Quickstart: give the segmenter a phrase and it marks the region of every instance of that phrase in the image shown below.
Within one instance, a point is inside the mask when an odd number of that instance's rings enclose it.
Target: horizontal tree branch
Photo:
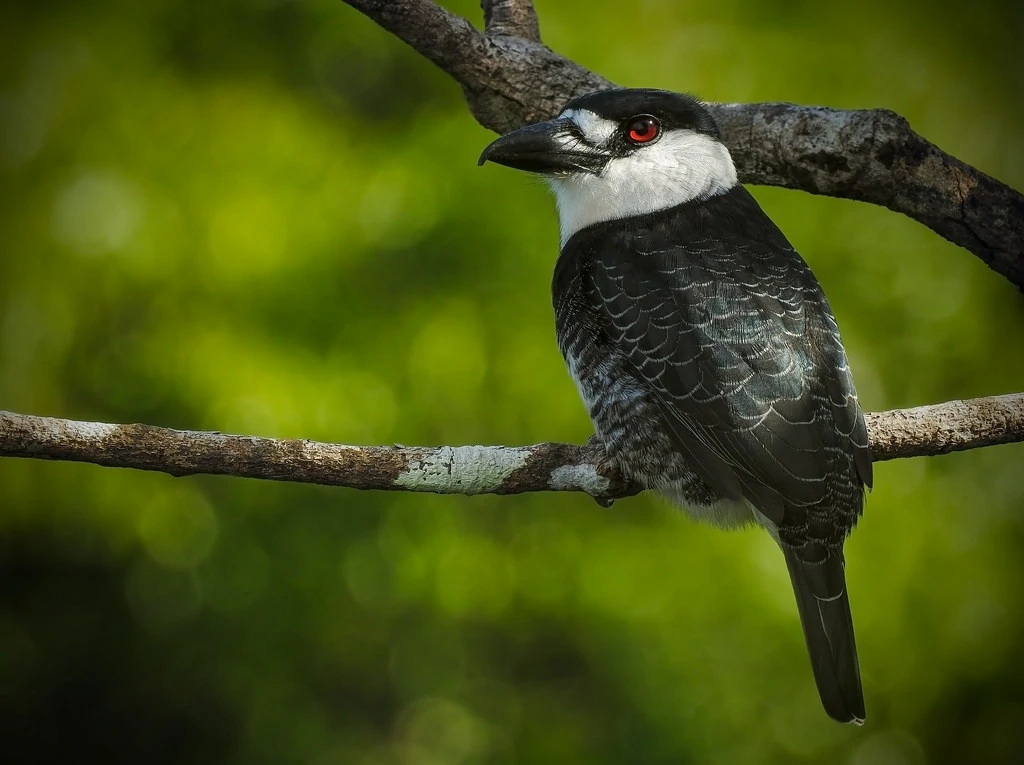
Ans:
[[[637,492],[606,461],[602,448],[593,440],[584,447],[552,442],[522,447],[483,446],[439,447],[350,446],[292,439],[276,439],[170,429],[140,424],[115,425],[0,412],[0,456],[88,462],[96,465],[164,472],[172,475],[213,474],[339,486],[360,489],[421,491],[452,494],[511,494],[540,491],[576,491],[588,493],[602,504]],[[868,426],[874,461],[934,455],[1024,440],[1024,393],[868,414]]]
[[[906,120],[889,110],[877,109],[847,111],[782,103],[751,104],[711,104],[743,182],[786,187],[824,195],[869,202],[909,216],[977,256],[1024,291],[1024,195],[946,153],[915,133]],[[488,33],[475,29],[471,23],[428,0],[344,0],[451,75],[461,85],[471,111],[481,125],[500,133],[553,116],[573,96],[613,86],[611,82],[541,45],[532,3],[522,0],[483,0]]]

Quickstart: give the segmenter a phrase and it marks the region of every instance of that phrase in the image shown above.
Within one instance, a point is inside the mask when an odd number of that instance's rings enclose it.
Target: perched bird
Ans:
[[[841,722],[863,722],[865,709],[844,570],[843,544],[862,512],[865,488],[872,485],[872,465],[865,423],[835,319],[821,287],[803,259],[742,185],[714,118],[705,105],[688,95],[649,89],[617,89],[592,93],[570,101],[557,118],[511,132],[488,145],[479,159],[547,176],[557,200],[562,244],[552,283],[558,344],[609,458],[632,482],[661,493],[699,518],[727,528],[754,522],[767,530],[784,552],[819,694],[827,714]]]

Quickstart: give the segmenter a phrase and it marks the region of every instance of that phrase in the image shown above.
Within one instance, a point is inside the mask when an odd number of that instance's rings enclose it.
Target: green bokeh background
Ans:
[[[865,517],[846,550],[870,720],[862,729],[832,724],[819,709],[783,561],[767,534],[700,527],[652,497],[630,498],[605,511],[583,496],[446,497],[353,491],[215,477],[184,478],[63,463],[0,460],[0,760],[16,762],[285,763],[379,765],[838,762],[854,765],[1016,761],[1024,741],[1024,447],[1017,445],[879,465]],[[475,162],[491,135],[472,121],[453,81],[338,0],[95,0],[89,3],[5,3],[0,15],[0,409],[73,418],[370,444],[582,442],[591,430],[555,347],[548,289],[558,241],[553,206],[540,182]],[[695,91],[714,101],[772,100],[897,110],[937,145],[1018,188],[1024,187],[1023,16],[1009,4],[868,2],[849,7],[807,2],[638,2],[539,1],[545,42],[619,83]],[[1024,390],[1024,304],[1018,292],[971,255],[904,217],[866,205],[771,188],[754,192],[817,272],[840,320],[865,408],[876,410]],[[447,3],[476,22],[476,2]]]

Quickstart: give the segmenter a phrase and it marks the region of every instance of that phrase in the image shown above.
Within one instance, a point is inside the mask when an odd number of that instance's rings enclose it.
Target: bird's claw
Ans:
[[[589,437],[584,447],[588,451],[598,473],[610,480],[609,495],[592,495],[596,503],[603,508],[611,508],[616,499],[626,495],[636,493],[622,475],[618,466],[610,459],[600,438],[595,434]]]

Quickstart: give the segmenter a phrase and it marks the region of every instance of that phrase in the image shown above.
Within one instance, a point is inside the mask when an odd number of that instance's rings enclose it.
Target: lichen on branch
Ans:
[[[419,447],[352,446],[293,439],[278,439],[170,429],[138,424],[115,425],[0,412],[0,456],[86,462],[104,466],[163,472],[173,475],[209,474],[343,486],[356,489],[420,491],[450,494],[513,494],[543,491],[585,491],[603,504],[637,492],[607,460],[596,440],[582,446],[559,443],[547,443],[518,447],[493,446]],[[1024,440],[1024,393],[867,414],[873,458],[877,461],[933,455]]]

